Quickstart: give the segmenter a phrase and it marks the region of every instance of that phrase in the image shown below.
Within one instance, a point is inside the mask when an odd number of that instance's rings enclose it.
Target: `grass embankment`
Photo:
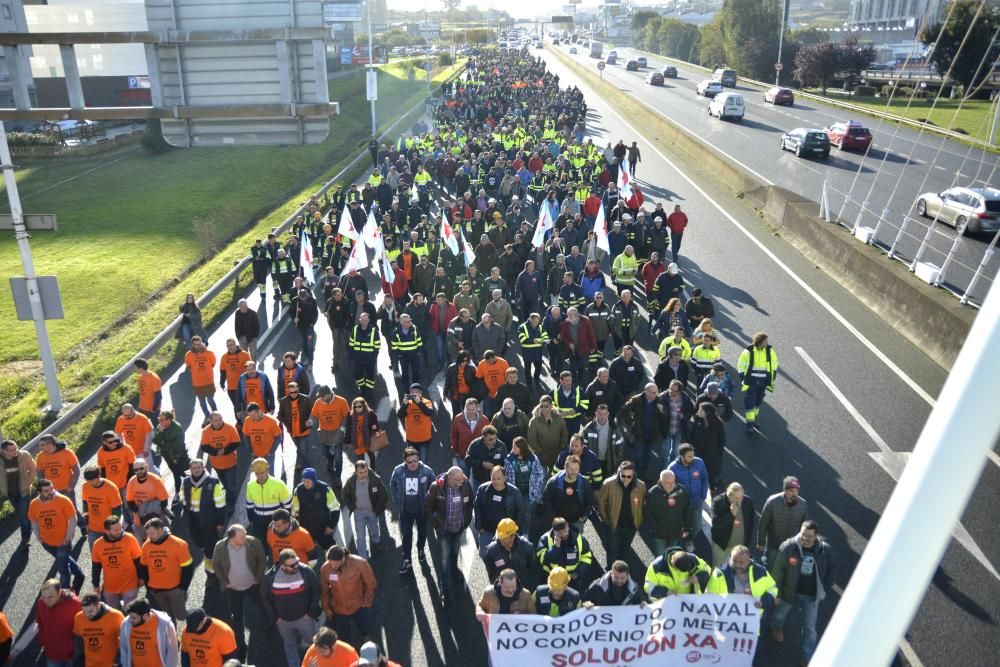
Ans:
[[[255,238],[269,232],[364,148],[371,132],[363,74],[330,82],[331,99],[341,102],[340,116],[333,118],[329,138],[315,146],[179,149],[154,158],[140,151],[101,156],[99,161],[66,159],[25,164],[17,178],[26,211],[56,213],[60,231],[34,233],[32,247],[38,274],[59,276],[66,319],[48,322],[64,398],[71,403],[82,398],[176,317],[177,307],[187,292],[202,293],[244,256]],[[24,442],[44,428],[41,412],[47,397],[36,365],[37,351],[32,323],[16,321],[9,291],[0,290],[0,359],[7,371],[0,374],[0,426],[5,436]],[[391,71],[381,76],[377,109],[380,128],[387,125],[426,95],[426,84],[397,77]],[[101,408],[64,434],[75,448],[106,425],[120,404],[134,392],[128,382]],[[21,274],[16,245],[9,239],[0,246],[0,270],[6,275]],[[212,321],[239,297],[235,286],[202,310],[206,324]],[[168,344],[150,360],[153,367],[162,370],[177,360],[177,347]],[[437,69],[435,80],[446,78],[454,68]],[[245,287],[250,278],[248,270],[237,284]],[[43,190],[75,175],[77,179]]]

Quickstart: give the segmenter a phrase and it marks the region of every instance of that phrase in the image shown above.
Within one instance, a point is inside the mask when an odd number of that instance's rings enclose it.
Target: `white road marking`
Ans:
[[[910,452],[894,452],[873,427],[803,348],[795,346],[795,350],[851,416],[868,435],[880,451],[868,453],[894,480],[898,481],[910,457]],[[960,522],[952,530],[953,537],[996,579],[1000,582],[1000,575],[988,559],[985,554]]]
[[[646,140],[651,149],[667,164],[674,170],[711,205],[715,208],[795,282],[856,338],[862,344],[920,397],[931,406],[935,406],[935,399],[911,378],[884,353],[820,295],[758,239],[742,224],[702,188],[683,170],[665,155],[653,144]],[[635,135],[645,139],[645,135],[639,132],[615,110],[608,105],[607,110],[615,116]],[[752,172],[770,186],[772,182]],[[647,104],[656,114],[661,112]],[[729,159],[734,159],[723,152],[719,151]]]

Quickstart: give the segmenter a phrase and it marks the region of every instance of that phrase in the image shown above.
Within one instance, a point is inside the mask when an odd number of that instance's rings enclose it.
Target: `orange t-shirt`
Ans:
[[[0,612],[0,643],[6,642],[8,640],[13,638],[13,634],[7,618],[3,612]]]
[[[264,395],[261,384],[261,376],[259,373],[254,377],[246,377],[244,382],[245,400],[245,404],[257,403],[263,412],[267,408]]]
[[[238,650],[234,631],[222,621],[212,618],[208,627],[204,632],[199,634],[185,630],[182,635],[181,642],[181,652],[187,654],[191,667],[223,667],[223,656]]]
[[[462,369],[459,367],[457,375],[457,394],[460,396],[466,396],[471,394],[471,389],[465,379],[465,375]]]
[[[152,433],[154,428],[149,418],[138,412],[134,412],[133,417],[127,418],[123,415],[119,415],[114,428],[115,432],[120,434],[125,444],[129,446],[133,451],[141,454],[144,450],[147,435]]]
[[[72,479],[72,469],[79,464],[77,456],[66,447],[49,454],[43,451],[39,452],[36,458],[37,469],[41,472],[45,479],[51,480],[56,491],[65,491],[69,489]]]
[[[126,500],[140,505],[144,503],[151,502],[155,500],[164,501],[170,497],[162,480],[159,476],[153,473],[147,473],[146,481],[140,482],[137,476],[130,479],[126,487]]]
[[[88,515],[88,529],[93,532],[103,533],[105,518],[112,515],[114,509],[121,507],[122,503],[119,488],[109,480],[104,480],[103,484],[97,487],[92,486],[89,482],[84,482],[81,494],[81,500],[87,503]]]
[[[76,525],[76,509],[70,499],[60,494],[56,494],[50,501],[43,501],[39,498],[32,499],[28,511],[28,519],[38,524],[41,541],[49,546],[58,547],[65,543],[70,525]]]
[[[405,437],[408,442],[417,443],[426,443],[432,438],[432,418],[424,413],[420,408],[416,401],[411,401],[407,406],[405,422]],[[433,403],[424,397],[421,401],[427,404],[433,405]]]
[[[509,365],[507,361],[500,357],[496,357],[491,365],[486,359],[482,361],[477,365],[476,376],[484,381],[490,398],[495,398],[498,390],[506,381],[505,375]]]
[[[101,616],[95,620],[89,620],[82,610],[75,615],[73,626],[73,634],[81,638],[83,645],[85,665],[112,665],[117,657],[119,646],[119,631],[124,618],[123,613],[114,608],[106,608]]]
[[[138,576],[133,561],[141,557],[142,552],[137,539],[132,533],[124,532],[121,539],[112,542],[103,537],[95,541],[91,555],[91,561],[101,565],[103,575],[103,588],[110,593],[119,594],[135,590],[138,585]]]
[[[288,388],[288,384],[295,381],[295,378],[298,370],[297,366],[294,366],[290,369],[283,364],[279,368],[279,377],[283,387],[283,394],[287,394]]]
[[[303,429],[301,423],[300,409],[302,403],[301,396],[299,400],[289,400],[290,410],[291,432],[292,437],[300,437],[308,435],[311,433],[311,429],[307,428]]]
[[[234,354],[227,352],[221,355],[219,366],[220,370],[224,370],[226,374],[226,384],[228,390],[233,391],[238,389],[239,381],[241,375],[243,371],[245,362],[250,361],[250,355],[242,349]]]
[[[139,398],[138,409],[147,412],[152,412],[155,401],[155,393],[161,390],[162,386],[161,378],[157,374],[150,371],[148,372],[139,374],[137,383],[138,387]]]
[[[272,530],[267,530],[267,542],[271,549],[273,562],[277,562],[281,550],[288,548],[294,549],[301,562],[308,563],[311,559],[309,555],[315,551],[315,543],[308,531],[300,527],[293,530],[286,536],[279,536]]]
[[[131,657],[132,667],[162,667],[162,661],[159,654],[158,639],[158,625],[161,619],[155,614],[150,614],[148,620],[138,626],[132,625],[130,629],[129,639],[131,651]]]
[[[306,653],[302,664],[307,667],[349,667],[354,664],[359,660],[359,655],[351,645],[339,640],[338,640],[329,658],[323,658],[315,646],[311,644]]]
[[[244,420],[242,429],[249,442],[251,450],[255,457],[266,457],[271,451],[275,438],[281,434],[281,425],[275,417],[262,413],[262,419],[257,421],[250,417]]]
[[[133,451],[130,447],[123,445],[112,451],[102,447],[98,449],[97,458],[98,464],[104,471],[104,477],[115,484],[120,489],[126,487],[131,469],[136,457]]]
[[[350,413],[350,407],[345,398],[336,394],[331,402],[327,403],[321,399],[315,401],[312,409],[311,416],[318,419],[319,429],[322,431],[335,431],[341,428],[344,420]]]
[[[216,358],[214,353],[207,349],[199,353],[192,350],[188,351],[185,356],[185,366],[190,370],[192,385],[194,387],[205,387],[214,385],[214,378],[213,373],[216,363]]]
[[[147,585],[155,589],[167,590],[179,587],[181,580],[181,568],[191,563],[192,559],[187,543],[176,536],[170,535],[159,545],[148,539],[143,543],[140,563],[148,569],[148,578]]]
[[[240,442],[240,436],[233,425],[226,423],[217,430],[210,425],[205,427],[202,432],[201,445],[206,445],[216,452],[220,452],[227,446]],[[209,460],[214,469],[228,469],[237,465],[237,453],[234,451],[227,454],[216,453],[209,455]]]

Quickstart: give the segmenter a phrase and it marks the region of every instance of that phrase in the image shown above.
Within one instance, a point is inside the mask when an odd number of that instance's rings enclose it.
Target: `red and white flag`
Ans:
[[[345,206],[341,214],[337,231],[337,233],[341,236],[349,238],[353,241],[357,241],[359,238],[358,234],[354,227],[352,218],[349,210],[349,206]]]
[[[394,282],[395,277],[395,273],[388,258],[384,243],[384,239],[381,233],[377,233],[375,241],[375,262],[374,269],[376,273],[380,275],[381,279],[390,285]]]
[[[440,236],[443,242],[451,251],[456,257],[460,251],[458,240],[451,226],[444,215],[442,215],[442,220]]]
[[[629,200],[632,196],[632,176],[628,170],[628,164],[626,161],[622,161],[619,165],[617,186],[620,192],[620,196],[624,199]]]
[[[369,268],[369,262],[367,254],[367,249],[364,243],[355,243],[352,248],[350,255],[342,271],[341,276],[347,275],[352,270],[360,271],[365,268]]]
[[[369,211],[366,222],[362,230],[362,238],[366,246],[373,249],[376,248],[376,236],[380,234],[378,225],[375,220],[373,213]]]
[[[595,219],[594,228],[596,239],[596,246],[606,253],[610,253],[610,248],[608,238],[608,230],[604,207],[602,202]]]
[[[310,240],[303,229],[300,233],[300,250],[299,265],[303,270],[303,275],[308,276],[312,274],[306,274],[306,269],[312,267],[313,259],[312,245]]]

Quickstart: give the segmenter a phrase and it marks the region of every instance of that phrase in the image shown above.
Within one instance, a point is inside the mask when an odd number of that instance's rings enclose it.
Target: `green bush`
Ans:
[[[147,153],[152,154],[161,154],[167,152],[170,148],[170,146],[163,137],[161,123],[159,119],[152,119],[147,122],[146,129],[140,143]]]
[[[7,134],[7,138],[9,146],[56,146],[60,145],[60,141],[54,135],[40,132],[21,132],[15,131]]]
[[[855,96],[862,97],[873,97],[876,92],[876,88],[874,86],[858,85],[854,90]]]
[[[454,63],[451,54],[448,52],[443,52],[438,55],[437,61],[439,66],[444,67],[450,66]]]

